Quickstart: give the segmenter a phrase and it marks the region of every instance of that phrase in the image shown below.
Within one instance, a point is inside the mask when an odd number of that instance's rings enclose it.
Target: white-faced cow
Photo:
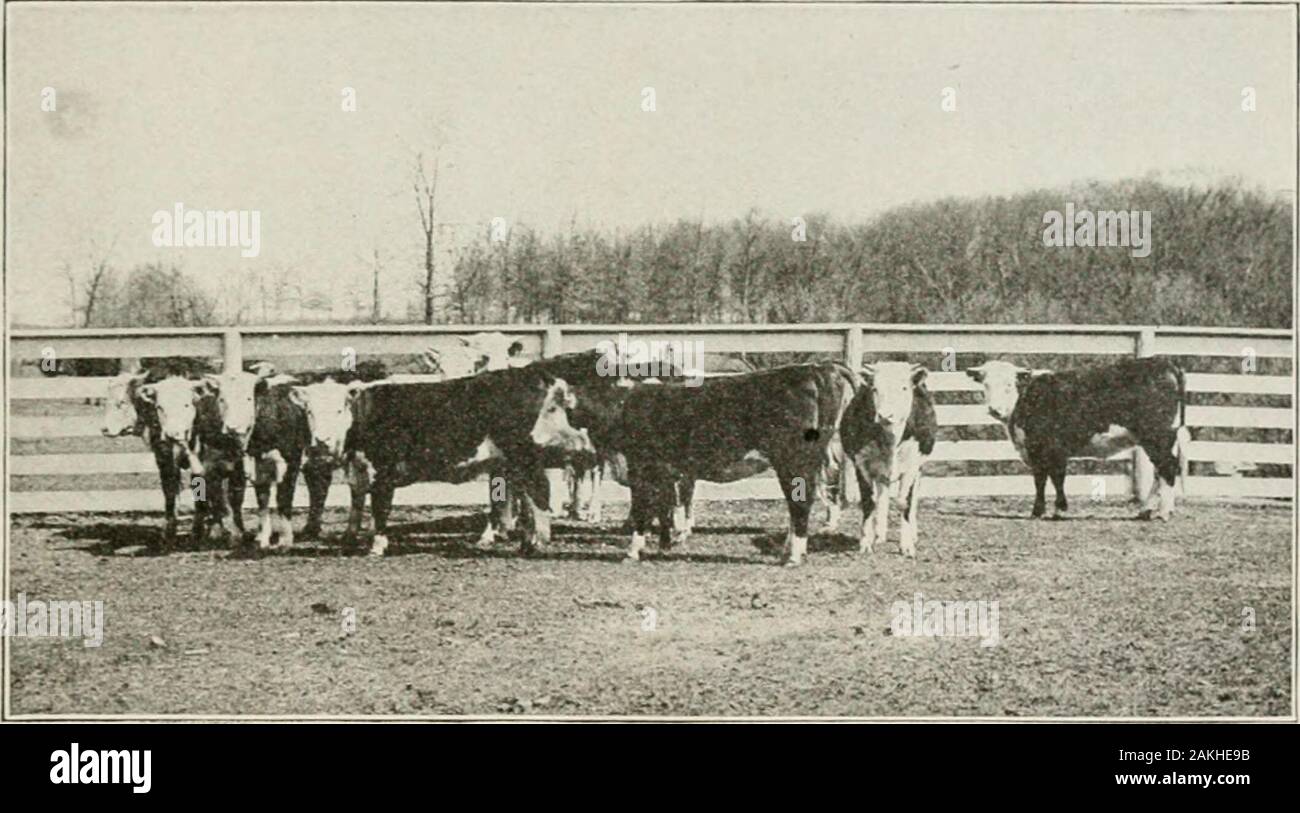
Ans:
[[[1154,464],[1157,475],[1140,517],[1168,519],[1173,513],[1176,478],[1186,467],[1184,449],[1189,437],[1185,424],[1185,376],[1175,363],[1163,358],[1143,358],[1069,371],[1033,370],[1002,361],[992,361],[967,370],[967,375],[983,385],[985,401],[990,413],[1004,425],[1016,449],[1033,474],[1035,486],[1034,518],[1045,515],[1045,483],[1050,477],[1056,493],[1055,508],[1057,515],[1068,509],[1064,486],[1068,459],[1072,457],[1108,457],[1123,449],[1139,446]]]
[[[630,389],[622,412],[618,448],[626,457],[632,500],[632,542],[626,557],[638,560],[652,518],[659,519],[661,545],[672,544],[673,529],[686,526],[684,514],[696,481],[731,482],[773,468],[785,496],[790,519],[785,551],[787,564],[798,565],[806,552],[810,509],[818,491],[828,447],[855,381],[851,372],[839,363],[791,365],[747,374],[706,379],[696,387],[648,386]]]
[[[544,447],[590,448],[586,438],[569,426],[566,410],[574,402],[565,382],[546,372],[546,365],[537,365],[485,372],[475,376],[431,383],[378,383],[359,391],[353,403],[353,421],[345,445],[352,496],[349,536],[355,539],[360,531],[366,496],[370,495],[374,526],[371,555],[382,555],[388,545],[387,526],[395,489],[411,483],[432,481],[457,482],[469,479],[502,460],[512,483],[519,486],[528,524],[525,551],[542,546],[549,542],[548,483],[541,463]]]
[[[106,401],[103,431],[104,435],[139,434],[154,454],[164,498],[165,523],[164,544],[173,543],[176,532],[176,502],[181,487],[193,487],[195,499],[193,537],[196,542],[205,536],[209,519],[237,522],[228,500],[224,482],[207,471],[212,460],[206,450],[219,439],[220,425],[215,402],[205,381],[163,373],[147,373],[138,375],[124,374],[111,381]],[[232,492],[229,500],[243,496]]]
[[[932,399],[925,385],[926,367],[906,362],[880,362],[864,366],[864,380],[841,421],[840,431],[846,462],[855,471],[861,494],[863,517],[859,550],[866,554],[886,538],[891,497],[900,507],[900,549],[904,556],[914,557],[917,542],[919,486],[923,463],[933,451],[937,433],[937,419]]]

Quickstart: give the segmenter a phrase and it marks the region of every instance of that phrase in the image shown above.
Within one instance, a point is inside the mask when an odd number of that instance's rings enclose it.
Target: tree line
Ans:
[[[755,211],[719,224],[686,219],[624,231],[575,228],[547,235],[524,224],[486,232],[457,252],[438,309],[432,306],[431,194],[421,210],[423,265],[409,290],[384,295],[409,298],[409,320],[461,323],[796,323],[819,322],[944,323],[1069,323],[1289,327],[1292,323],[1292,200],[1229,182],[1206,187],[1138,180],[1038,190],[1010,196],[941,200],[896,208],[861,223],[843,223],[823,213],[796,220],[766,217]],[[177,268],[153,263],[122,273],[102,261],[82,273],[67,272],[78,326],[187,326],[230,320],[216,300]],[[1150,211],[1152,227],[1150,256],[1136,258],[1128,248],[1044,246],[1044,213],[1063,210],[1068,202],[1077,210]],[[376,258],[372,307],[358,306],[366,321],[379,319],[378,254]],[[259,322],[256,307],[238,314],[239,322]],[[372,287],[369,277],[356,285],[360,292]]]

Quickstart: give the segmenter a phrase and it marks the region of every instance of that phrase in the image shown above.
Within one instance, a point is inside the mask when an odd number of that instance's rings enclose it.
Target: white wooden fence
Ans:
[[[39,362],[44,358],[131,358],[177,356],[220,357],[228,368],[247,358],[272,358],[286,372],[305,356],[342,359],[345,354],[413,355],[428,347],[453,347],[457,337],[492,329],[519,337],[527,355],[542,356],[589,349],[622,333],[641,340],[696,340],[707,353],[810,352],[840,356],[855,367],[878,354],[925,356],[946,355],[956,367],[930,364],[929,388],[939,395],[938,416],[941,427],[995,424],[979,403],[945,404],[942,393],[978,392],[978,386],[961,371],[987,357],[1011,357],[1027,365],[1041,355],[1173,355],[1185,362],[1188,392],[1271,397],[1287,406],[1191,405],[1186,417],[1195,439],[1199,427],[1228,427],[1243,430],[1275,430],[1267,442],[1192,440],[1188,459],[1239,472],[1262,463],[1291,466],[1289,477],[1191,476],[1184,485],[1187,496],[1283,498],[1294,497],[1294,341],[1290,331],[1222,328],[1156,328],[1136,326],[969,326],[821,324],[815,325],[623,326],[339,326],[11,331],[7,393],[7,507],[13,512],[156,510],[162,506],[158,488],[110,487],[115,476],[156,474],[152,458],[138,438],[99,439],[99,409],[84,405],[85,399],[104,397],[106,378],[23,377],[19,362]],[[929,477],[922,483],[925,496],[1032,495],[1032,480],[1020,466],[1017,474]],[[1004,439],[940,440],[932,461],[1018,461],[1012,445]],[[399,504],[482,504],[482,484],[425,484],[399,490]],[[701,499],[780,496],[774,480],[766,476],[737,484],[701,487]],[[1104,476],[1107,494],[1129,495],[1142,483],[1142,466]],[[1088,495],[1096,488],[1095,477],[1071,477],[1066,488]],[[13,449],[32,439],[52,440],[58,451]],[[330,504],[347,505],[345,488],[331,488]],[[109,447],[93,454],[82,450],[83,441]],[[1225,358],[1233,359],[1231,373],[1223,371]],[[1198,372],[1198,359],[1215,372]],[[626,495],[612,486],[612,500]]]

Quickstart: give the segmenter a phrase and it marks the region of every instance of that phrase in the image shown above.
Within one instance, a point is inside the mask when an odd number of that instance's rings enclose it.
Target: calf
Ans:
[[[542,465],[543,447],[589,448],[589,443],[568,424],[566,409],[574,403],[565,381],[546,372],[545,365],[533,365],[433,383],[377,383],[359,392],[352,405],[353,421],[345,443],[352,497],[349,536],[358,536],[367,493],[370,497],[375,531],[370,553],[381,556],[387,547],[387,523],[396,487],[424,481],[465,481],[499,460],[507,467],[510,481],[520,487],[529,529],[524,544],[526,552],[549,542],[548,485]]]
[[[786,544],[787,564],[798,565],[806,552],[810,504],[818,489],[827,449],[839,423],[847,391],[854,389],[853,373],[839,363],[793,365],[729,377],[707,379],[698,387],[638,387],[631,390],[621,413],[619,449],[626,456],[629,485],[632,491],[632,542],[626,557],[638,560],[650,522],[658,514],[661,544],[669,544],[672,528],[685,526],[684,514],[697,480],[728,482],[748,477],[769,467],[775,471],[785,496],[790,522]]]
[[[200,432],[195,430],[201,404],[206,415],[212,407],[199,382],[179,376],[152,377],[148,374],[122,374],[110,383],[105,407],[103,435],[139,434],[154,455],[164,497],[165,526],[163,542],[166,546],[175,542],[177,521],[176,503],[182,483],[182,473],[188,472],[191,477],[204,475],[204,467],[199,458]],[[206,529],[206,506],[211,498],[224,503],[220,492],[205,488],[195,501],[194,537],[201,537]]]
[[[859,485],[863,515],[859,552],[870,553],[876,543],[886,539],[891,496],[898,502],[900,510],[900,549],[904,556],[914,559],[917,536],[917,512],[922,464],[933,451],[937,432],[937,419],[932,399],[924,383],[927,373],[926,368],[905,362],[881,362],[864,366],[865,380],[849,404],[840,425],[840,434],[846,465],[854,471]]]
[[[967,370],[967,375],[983,385],[985,401],[990,413],[1003,424],[1022,459],[1032,470],[1035,485],[1034,518],[1045,515],[1045,482],[1050,476],[1056,493],[1055,512],[1058,516],[1068,508],[1064,485],[1068,460],[1072,457],[1108,457],[1124,449],[1139,446],[1154,464],[1157,475],[1139,517],[1169,519],[1173,514],[1176,477],[1186,469],[1185,446],[1190,437],[1185,425],[1185,375],[1177,365],[1164,358],[1143,358],[1069,371],[1033,370],[994,360]]]
[[[344,463],[344,444],[353,420],[353,403],[358,394],[368,384],[362,379],[347,380],[345,376],[330,375],[314,380],[314,376],[297,376],[300,382],[289,390],[289,398],[303,414],[307,423],[308,442],[302,472],[309,491],[309,514],[302,535],[307,538],[317,537],[320,533],[324,509],[334,470]]]
[[[259,512],[258,549],[269,548],[273,534],[278,534],[281,547],[292,547],[294,536],[292,521],[293,497],[304,454],[311,441],[311,433],[306,412],[295,397],[296,381],[287,375],[261,380],[256,388],[254,424],[244,449],[255,464],[255,487]],[[271,486],[276,488],[276,507],[274,513],[271,505]]]
[[[245,488],[245,457],[252,456],[254,466],[254,487],[257,492],[263,523],[259,528],[258,539],[263,547],[269,544],[270,527],[267,521],[265,498],[271,483],[279,484],[287,471],[284,458],[273,455],[275,443],[265,440],[268,436],[278,438],[280,428],[276,426],[263,427],[257,449],[252,449],[252,440],[258,429],[259,416],[262,409],[261,396],[266,392],[268,378],[275,373],[272,365],[262,362],[251,364],[248,371],[235,370],[216,375],[206,375],[199,386],[210,398],[214,406],[213,415],[204,421],[204,461],[209,487],[215,487],[219,493],[228,489],[233,543],[237,545],[243,539],[242,507]],[[225,528],[224,511],[221,516]]]

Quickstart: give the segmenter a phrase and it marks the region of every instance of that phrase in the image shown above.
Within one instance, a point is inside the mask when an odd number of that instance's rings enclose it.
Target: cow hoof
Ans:
[[[638,553],[628,552],[622,560],[624,564],[639,564],[641,561]]]
[[[783,562],[783,566],[787,568],[794,568],[802,566],[802,561],[799,559],[791,557],[787,557],[785,561]]]

